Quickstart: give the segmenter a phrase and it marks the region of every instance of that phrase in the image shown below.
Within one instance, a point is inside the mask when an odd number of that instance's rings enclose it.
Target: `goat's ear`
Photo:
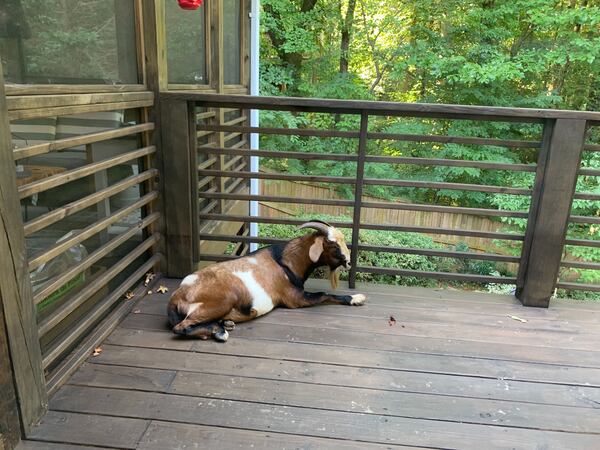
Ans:
[[[314,242],[311,246],[309,250],[309,256],[312,262],[316,263],[319,259],[321,255],[323,252],[323,239],[325,239],[321,236],[317,236],[319,237],[316,237]]]

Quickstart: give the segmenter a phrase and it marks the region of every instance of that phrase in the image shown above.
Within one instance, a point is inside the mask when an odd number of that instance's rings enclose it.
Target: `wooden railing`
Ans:
[[[266,244],[280,241],[271,237],[249,237],[242,224],[253,223],[294,225],[302,223],[301,219],[257,216],[249,218],[247,205],[250,201],[351,207],[353,220],[332,223],[338,227],[351,229],[352,268],[349,275],[349,284],[353,288],[358,273],[419,277],[481,283],[516,284],[516,296],[526,305],[547,307],[555,287],[600,291],[600,284],[556,283],[560,266],[600,269],[597,263],[562,260],[565,245],[599,247],[599,240],[565,239],[569,222],[599,223],[600,218],[573,216],[571,210],[573,199],[599,201],[599,194],[575,192],[577,176],[600,176],[600,171],[580,168],[583,151],[600,151],[600,145],[585,144],[586,130],[600,123],[600,113],[553,110],[313,99],[277,97],[260,97],[179,92],[162,94],[163,148],[170,161],[165,163],[167,246],[168,270],[172,276],[184,276],[200,262],[225,260],[232,256],[205,251],[209,242]],[[540,139],[524,140],[463,136],[425,135],[373,132],[369,128],[369,118],[375,116],[529,123],[542,124]],[[532,197],[529,211],[518,211],[385,201],[363,201],[363,190],[369,186],[381,186],[454,190]],[[365,176],[365,165],[374,163],[457,167],[535,173],[532,188],[461,183],[375,178]],[[518,164],[465,160],[379,155],[366,150],[371,140],[447,143],[529,149],[537,153],[537,164]],[[468,214],[499,218],[516,218],[528,220],[525,233],[417,226],[400,224],[363,223],[360,212],[368,208]],[[517,256],[436,249],[405,248],[362,244],[359,238],[361,230],[376,230],[486,238],[493,240],[522,242],[521,253]],[[517,276],[498,276],[358,265],[359,253],[369,251],[413,254],[446,258],[485,260],[519,265]],[[360,116],[357,130],[251,127],[243,123],[249,109]],[[248,193],[249,179],[294,181],[349,185],[354,187],[354,199],[329,199],[280,197]],[[327,176],[253,172],[249,170],[249,156],[290,159],[336,161],[356,164],[354,176]],[[355,139],[355,154],[294,152],[294,148],[250,150],[247,145],[249,133],[285,136],[316,137],[325,141],[332,138]],[[240,119],[213,121],[224,112],[240,110]],[[238,224],[227,233],[220,232],[218,224]],[[235,145],[226,145],[234,137],[240,141]]]

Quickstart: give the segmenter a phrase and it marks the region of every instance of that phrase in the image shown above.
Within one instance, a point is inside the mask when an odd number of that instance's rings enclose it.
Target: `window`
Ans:
[[[83,2],[76,0],[8,0],[0,3],[0,53],[7,82],[29,84],[137,84],[138,80],[134,6],[133,0],[108,1],[104,0],[90,0]]]
[[[223,76],[225,85],[237,85],[241,84],[241,39],[242,33],[241,10],[241,0],[223,0],[223,50],[224,72]]]
[[[204,4],[198,10],[184,10],[179,7],[176,1],[168,1],[165,6],[166,12],[167,67],[168,71],[168,82],[175,84],[207,84],[206,61],[205,12],[206,8]]]

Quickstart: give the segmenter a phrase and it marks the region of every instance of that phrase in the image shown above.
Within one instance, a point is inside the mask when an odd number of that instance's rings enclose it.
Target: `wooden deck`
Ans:
[[[165,305],[169,294],[146,296],[102,346],[103,353],[90,359],[50,400],[50,410],[21,449],[81,449],[87,446],[135,449],[315,449],[452,448],[585,449],[600,448],[600,303],[554,302],[549,310],[520,307],[515,299],[487,294],[384,286],[361,286],[370,297],[366,307],[323,306],[300,310],[278,310],[253,322],[238,325],[227,343],[179,339],[166,330]],[[161,280],[173,291],[177,280]]]

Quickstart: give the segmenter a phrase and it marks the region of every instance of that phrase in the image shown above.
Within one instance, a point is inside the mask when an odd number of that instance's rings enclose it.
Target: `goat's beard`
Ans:
[[[339,284],[341,266],[340,266],[335,269],[332,270],[330,267],[329,272],[329,278],[331,286],[333,290],[336,290]]]

